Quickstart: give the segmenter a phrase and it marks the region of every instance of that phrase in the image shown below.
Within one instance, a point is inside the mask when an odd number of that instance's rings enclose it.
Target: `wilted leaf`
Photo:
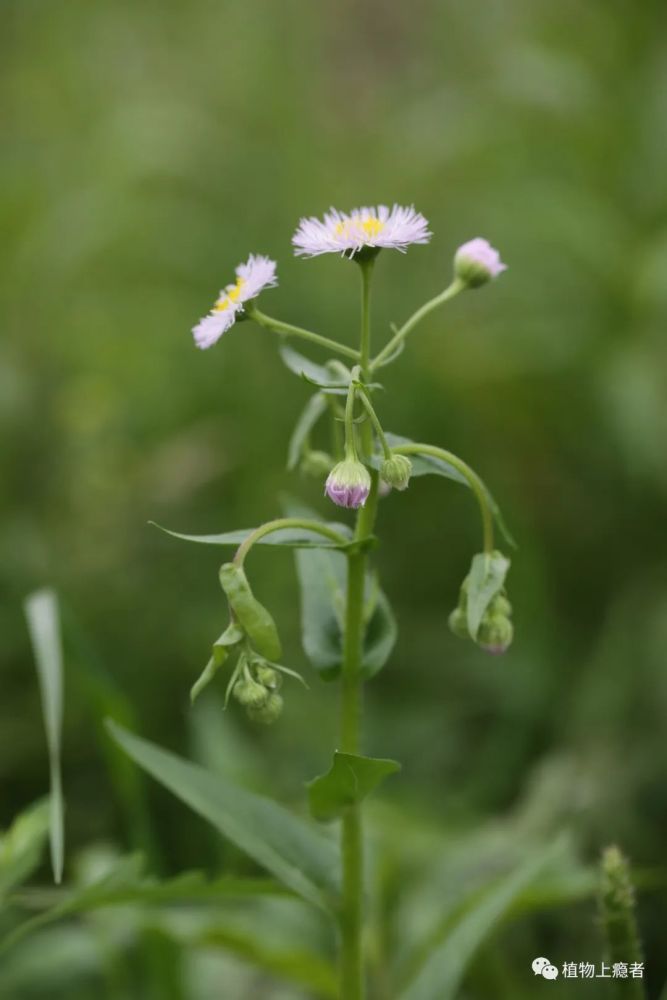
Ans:
[[[281,646],[275,622],[268,611],[254,596],[243,569],[232,562],[222,565],[219,574],[222,587],[233,611],[255,649],[269,660],[278,660],[281,655]]]

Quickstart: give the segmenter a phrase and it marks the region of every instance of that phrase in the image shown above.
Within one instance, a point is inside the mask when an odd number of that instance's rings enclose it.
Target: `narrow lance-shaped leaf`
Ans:
[[[50,768],[50,837],[52,866],[55,883],[61,882],[64,862],[64,804],[60,760],[63,707],[63,683],[62,652],[57,599],[53,590],[45,589],[33,593],[26,599],[24,607],[38,672]]]
[[[333,843],[312,826],[306,823],[272,800],[252,793],[220,775],[193,764],[133,734],[109,720],[108,726],[113,738],[138,764],[197,813],[209,821],[221,833],[289,888],[310,902],[327,909],[338,893],[340,876],[338,851]]]
[[[352,375],[346,370],[346,378],[341,378],[342,368],[339,374],[335,375],[325,366],[317,364],[288,346],[281,346],[280,351],[280,356],[287,367],[294,373],[300,376],[307,376],[309,381],[321,387],[327,387],[338,388],[342,382],[349,381]]]
[[[296,424],[289,443],[287,466],[288,470],[293,470],[298,464],[309,435],[316,424],[327,408],[327,403],[323,394],[318,392],[309,399]]]
[[[343,545],[325,537],[318,532],[307,528],[282,528],[261,537],[255,544],[263,545],[282,546],[292,548],[322,548],[343,549],[353,544],[352,531],[348,525],[331,522],[322,522],[349,540]],[[149,522],[171,537],[200,544],[227,546],[239,546],[255,529],[242,529],[216,534],[195,535],[176,532],[158,525],[153,522]]]
[[[49,804],[45,801],[40,801],[17,816],[7,830],[0,832],[0,901],[9,889],[22,883],[33,871],[41,861],[42,852],[49,832]]]
[[[242,568],[233,563],[226,563],[220,569],[220,582],[235,615],[257,652],[271,660],[278,660],[281,656],[281,644],[273,618],[265,607],[254,597],[246,576]]]
[[[358,804],[388,776],[400,770],[401,765],[394,760],[373,758],[335,751],[332,767],[327,773],[314,779],[308,783],[310,813],[321,822],[331,820],[341,815],[347,807]]]
[[[443,937],[438,940],[406,989],[398,994],[400,1000],[454,1000],[458,997],[464,975],[474,954],[499,922],[512,908],[523,891],[529,887],[547,865],[563,848],[563,840],[559,837],[555,842],[533,854],[521,867],[502,878],[481,894],[474,893],[467,905],[461,907],[454,921],[449,924]]]
[[[475,641],[485,612],[493,598],[502,589],[511,561],[496,550],[490,553],[478,553],[473,558],[468,579],[467,602],[467,621],[469,633]]]

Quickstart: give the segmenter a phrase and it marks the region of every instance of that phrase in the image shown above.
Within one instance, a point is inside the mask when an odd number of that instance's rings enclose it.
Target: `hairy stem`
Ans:
[[[342,950],[341,961],[341,1000],[361,1000],[364,996],[364,968],[362,943],[363,921],[363,840],[361,806],[357,805],[347,808],[342,820],[341,847],[343,870],[343,897],[340,918]],[[367,557],[363,549],[349,553],[341,693],[340,748],[342,752],[355,754],[360,752],[362,713],[362,661],[364,593]],[[359,512],[354,537],[360,541],[373,531],[377,504],[377,474],[373,474],[371,491],[366,504]]]
[[[392,449],[393,453],[407,455],[424,455],[441,459],[458,470],[466,479],[478,502],[482,520],[484,552],[488,554],[492,552],[494,548],[493,514],[488,499],[487,490],[482,480],[473,469],[457,456],[446,450],[435,446],[418,443],[411,443],[398,446]]]
[[[428,301],[417,310],[396,333],[374,359],[370,365],[371,371],[383,363],[401,344],[416,325],[430,313],[441,305],[451,299],[466,287],[465,283],[456,277],[449,286],[439,295]]]
[[[246,303],[245,310],[249,317],[260,325],[281,335],[299,337],[326,349],[352,359],[358,362],[360,358],[359,352],[336,341],[311,331],[300,328],[276,319],[263,313],[250,303]]]
[[[375,258],[371,257],[359,262],[362,279],[361,312],[361,332],[359,358],[363,375],[365,379],[369,373],[370,367],[371,336],[370,315],[370,290]]]

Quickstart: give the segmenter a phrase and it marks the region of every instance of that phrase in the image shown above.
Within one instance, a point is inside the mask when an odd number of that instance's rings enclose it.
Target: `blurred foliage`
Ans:
[[[106,712],[178,752],[194,755],[290,802],[303,803],[303,782],[326,769],[335,740],[336,691],[309,672],[300,648],[293,557],[276,549],[252,554],[258,595],[280,622],[287,659],[311,680],[310,693],[292,687],[280,725],[259,731],[212,700],[193,717],[187,695],[224,620],[215,551],[179,545],[145,524],[150,518],[180,531],[217,532],[254,525],[279,513],[278,494],[286,490],[325,510],[319,488],[284,471],[288,437],[309,392],[282,367],[272,335],[247,324],[206,354],[194,350],[189,330],[248,251],[277,257],[281,287],[269,293],[274,314],[353,341],[358,309],[357,274],[335,257],[306,262],[292,258],[288,239],[300,215],[380,201],[416,202],[436,233],[430,247],[381,256],[376,272],[373,331],[377,342],[447,281],[455,246],[478,233],[497,245],[511,268],[495,286],[461,297],[413,336],[397,367],[385,371],[380,413],[389,430],[448,447],[472,463],[490,484],[520,544],[508,579],[518,636],[506,657],[495,660],[451,637],[445,624],[479,537],[469,493],[433,476],[382,502],[378,561],[399,622],[399,640],[391,663],[368,687],[367,752],[400,759],[404,770],[388,784],[374,824],[389,838],[382,912],[408,907],[386,933],[389,953],[418,926],[443,919],[457,879],[499,862],[498,836],[517,815],[538,844],[569,824],[584,859],[616,840],[640,868],[664,864],[667,794],[664,722],[667,706],[667,549],[665,543],[667,401],[667,7],[659,0],[511,0],[308,3],[304,0],[48,2],[9,0],[2,7],[0,41],[4,136],[0,175],[2,338],[0,342],[0,564],[3,698],[0,707],[1,826],[5,827],[47,788],[46,751],[21,599],[38,585],[56,586],[65,610],[67,687],[63,754],[70,878],[83,848],[102,841],[147,852],[152,873],[189,869],[255,875],[248,862],[115,754],[99,724]],[[2,1000],[98,996],[101,976],[110,997],[210,998],[223,977],[230,997],[296,998],[278,977],[260,978],[226,948],[175,946],[196,932],[124,908],[27,937],[3,967]],[[531,958],[594,960],[602,948],[591,901],[564,911],[525,917],[487,944],[465,983],[467,998],[529,996]],[[667,915],[663,896],[639,894],[639,921],[646,945],[649,995],[658,997],[667,972],[661,941]],[[430,899],[410,890],[411,856],[434,869]],[[277,924],[303,943],[299,927],[300,914]]]

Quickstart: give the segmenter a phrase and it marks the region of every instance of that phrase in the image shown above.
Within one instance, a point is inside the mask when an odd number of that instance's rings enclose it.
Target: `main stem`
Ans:
[[[364,876],[362,815],[360,805],[347,807],[342,819],[341,846],[343,877],[340,919],[341,935],[341,1000],[363,1000],[365,993],[363,951],[362,947]],[[364,595],[367,557],[365,551],[352,551],[348,556],[348,568],[344,640],[341,687],[340,751],[357,755],[360,751],[362,715],[362,649],[364,629]],[[362,283],[360,358],[362,373],[367,373],[370,357],[370,284],[373,260],[361,263]],[[371,491],[364,507],[358,511],[354,538],[363,539],[372,533],[376,515],[378,482],[377,473],[372,473]],[[367,421],[362,430],[362,459],[367,458],[372,446],[371,428]]]

